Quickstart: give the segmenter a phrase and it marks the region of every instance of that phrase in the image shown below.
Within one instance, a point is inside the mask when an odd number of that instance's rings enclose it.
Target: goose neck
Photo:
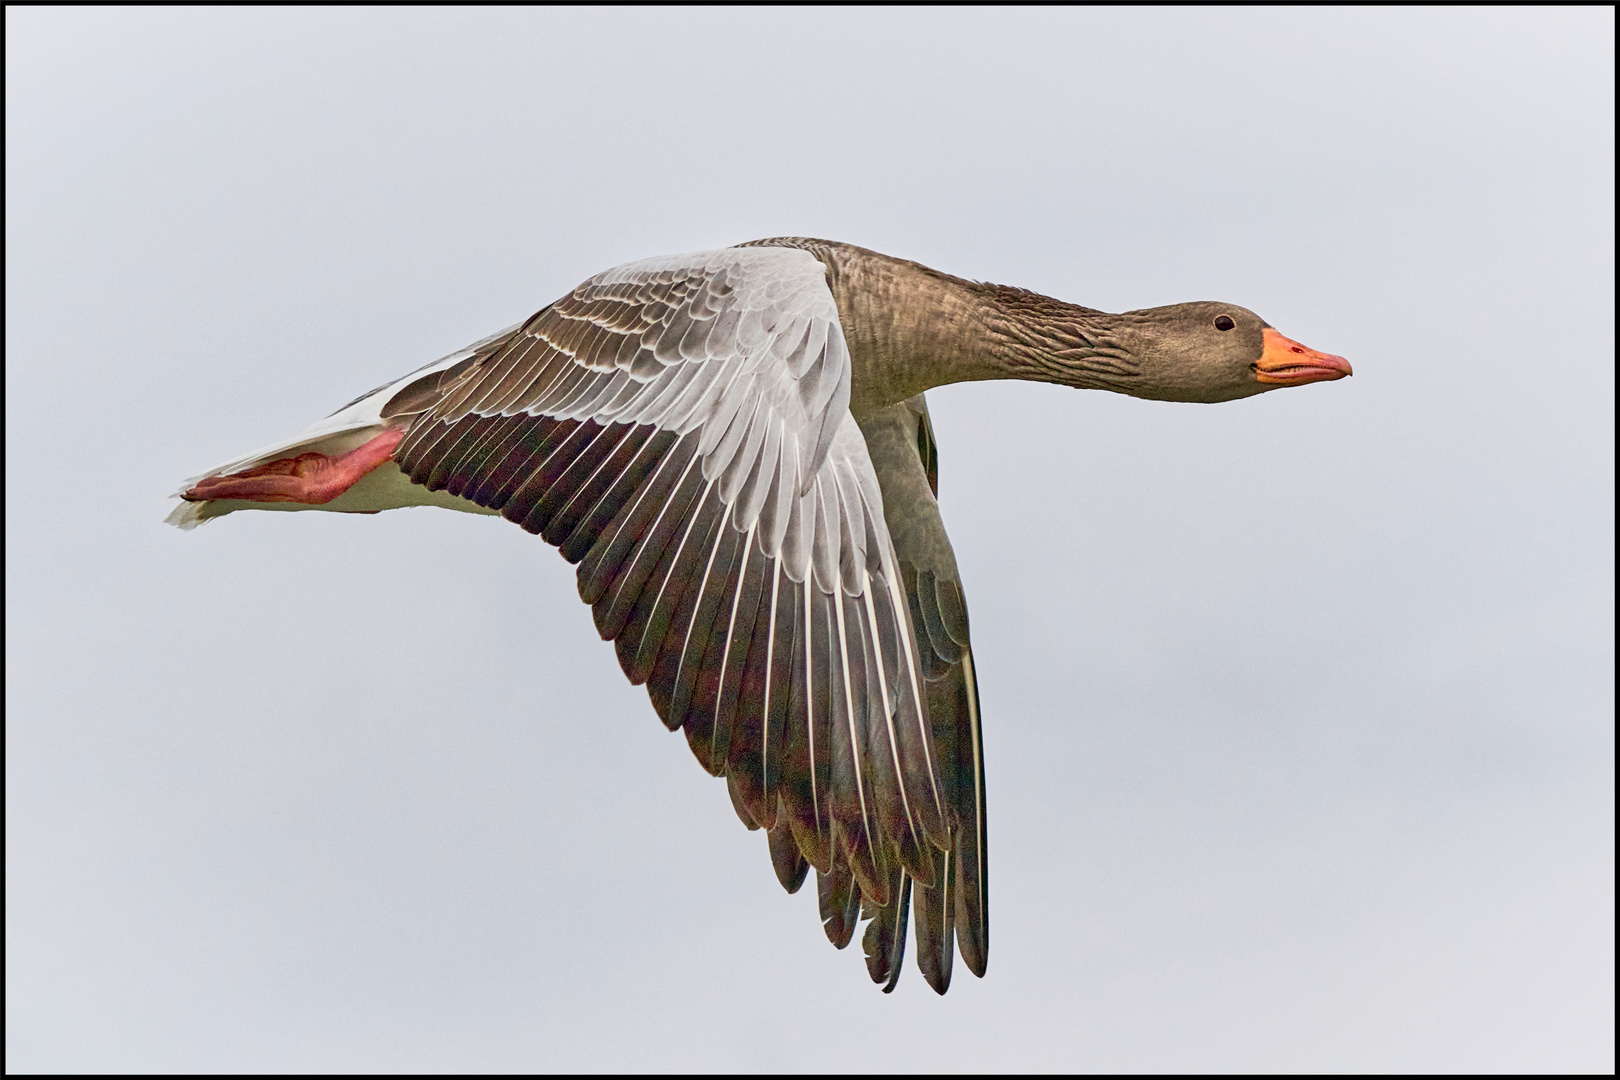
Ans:
[[[858,419],[929,389],[960,382],[1011,379],[1126,390],[1136,368],[1120,317],[1015,288],[972,282],[900,260],[847,260],[830,271],[828,280],[835,294],[852,362],[851,410]]]

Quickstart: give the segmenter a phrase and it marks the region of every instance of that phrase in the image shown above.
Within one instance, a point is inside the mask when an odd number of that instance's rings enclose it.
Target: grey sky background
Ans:
[[[558,1069],[1613,1070],[1613,10],[114,11],[7,9],[7,1065],[10,1070]],[[631,259],[782,234],[825,236],[1112,311],[1204,298],[1242,303],[1305,344],[1352,359],[1356,378],[1218,406],[1164,404],[1028,384],[977,384],[932,391],[944,509],[966,580],[982,677],[991,806],[993,942],[989,973],[936,998],[913,967],[887,998],[820,933],[812,891],[783,895],[764,850],[596,637],[567,563],[508,523],[423,508],[375,516],[240,514],[188,535],[160,524],[179,480],[300,428],[369,388],[534,312],[591,273]]]

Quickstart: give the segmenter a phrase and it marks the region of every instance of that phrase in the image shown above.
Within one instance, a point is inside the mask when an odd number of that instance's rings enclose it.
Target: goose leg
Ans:
[[[181,495],[184,500],[193,502],[228,499],[262,502],[327,503],[345,492],[369,472],[388,461],[404,434],[404,428],[392,428],[347,453],[336,457],[314,452],[278,460],[234,474],[206,478]]]

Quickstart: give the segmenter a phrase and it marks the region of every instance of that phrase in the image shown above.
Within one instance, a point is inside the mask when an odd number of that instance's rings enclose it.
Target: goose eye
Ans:
[[[1214,321],[1215,328],[1220,331],[1231,331],[1235,326],[1235,321],[1230,317],[1226,315],[1219,315]]]

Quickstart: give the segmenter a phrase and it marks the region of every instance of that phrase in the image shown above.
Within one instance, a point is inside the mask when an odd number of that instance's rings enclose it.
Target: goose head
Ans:
[[[1284,336],[1254,312],[1240,306],[1217,302],[1192,302],[1121,313],[1111,335],[1133,359],[1137,375],[1126,384],[1111,387],[1139,397],[1168,401],[1221,402],[1250,396],[1281,387],[1345,378],[1353,373],[1344,357],[1318,352]]]

